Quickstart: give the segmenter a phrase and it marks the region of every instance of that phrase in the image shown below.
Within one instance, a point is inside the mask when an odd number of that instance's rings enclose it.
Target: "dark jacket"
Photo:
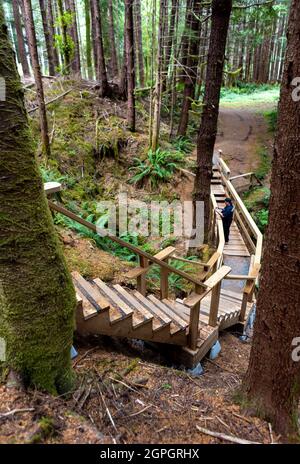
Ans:
[[[233,218],[234,206],[232,205],[227,205],[222,211],[223,219],[222,217],[223,222],[228,223],[226,224],[231,224]]]

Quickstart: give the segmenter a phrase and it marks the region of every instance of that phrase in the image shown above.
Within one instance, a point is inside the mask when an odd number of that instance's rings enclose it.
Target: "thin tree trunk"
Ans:
[[[94,14],[95,20],[96,47],[97,61],[96,75],[97,79],[100,83],[100,96],[104,97],[108,95],[108,89],[109,91],[107,76],[104,52],[102,33],[102,24],[100,6],[98,0],[91,0],[92,4],[92,14]]]
[[[109,0],[108,4],[109,20],[109,30],[110,44],[111,62],[111,66],[112,74],[113,78],[117,77],[119,72],[118,67],[118,60],[116,48],[115,35],[114,15],[113,0]]]
[[[249,367],[244,383],[244,387],[251,402],[272,422],[276,431],[284,437],[299,432],[298,420],[300,392],[299,384],[300,374],[299,349],[296,359],[292,357],[293,339],[299,338],[300,318],[300,235],[299,231],[300,217],[299,207],[300,197],[300,137],[299,133],[300,115],[299,99],[292,98],[294,89],[293,79],[300,76],[300,50],[299,46],[300,26],[300,3],[296,0],[292,0],[288,34],[288,42],[279,108],[278,130],[275,141],[271,185],[271,195],[269,211],[269,223],[265,240],[261,281],[257,304],[257,314]]]
[[[74,52],[72,56],[71,63],[71,67],[74,73],[75,73],[80,76],[81,72],[81,63],[80,54],[79,39],[77,25],[77,16],[76,11],[75,4],[74,0],[65,0],[66,6],[66,10],[70,12],[72,16],[72,22],[70,26],[70,34],[73,41],[74,47]]]
[[[197,163],[196,176],[194,186],[194,201],[204,201],[204,237],[207,241],[209,231],[210,219],[210,186],[212,175],[212,163],[214,147],[216,139],[219,110],[220,93],[223,77],[226,43],[232,6],[232,0],[213,0],[212,5],[212,16],[211,31],[207,69],[203,111],[200,126],[197,143]]]
[[[40,9],[42,18],[44,35],[45,39],[47,54],[48,62],[49,74],[52,76],[56,75],[55,74],[55,70],[54,57],[53,53],[54,47],[53,43],[51,43],[50,33],[49,28],[49,24],[47,16],[47,12],[45,2],[45,0],[39,0]]]
[[[88,0],[90,4],[90,11],[92,27],[91,33],[92,37],[93,50],[94,66],[96,78],[97,79],[98,59],[97,45],[96,36],[96,25],[94,9],[94,5],[93,0]]]
[[[141,0],[134,0],[135,13],[136,23],[136,36],[137,40],[136,41],[137,57],[139,69],[139,83],[141,87],[144,87],[145,83],[144,68],[144,59],[143,48],[142,29],[141,6]]]
[[[16,30],[17,38],[18,49],[20,61],[22,68],[24,77],[26,77],[30,76],[29,64],[28,63],[26,52],[24,39],[21,21],[20,16],[19,4],[18,0],[13,0],[12,3],[14,19],[15,26]]]
[[[0,1],[0,75],[4,77],[6,84],[6,102],[0,102],[0,170],[1,174],[0,191],[0,282],[1,286],[0,307],[0,336],[6,342],[6,359],[3,367],[18,373],[28,385],[54,393],[64,393],[71,388],[73,379],[70,352],[73,336],[76,301],[74,289],[56,234],[48,207],[33,147],[21,84],[14,59],[14,53],[8,38],[7,29],[5,25],[3,7]]]
[[[153,106],[153,124],[151,145],[152,151],[156,151],[158,146],[160,130],[161,104],[162,97],[163,71],[163,50],[164,38],[163,34],[165,29],[165,5],[167,0],[160,0],[159,27],[158,41],[157,62],[157,67],[156,84],[154,93],[153,98],[154,101]]]
[[[134,50],[134,33],[133,10],[133,6],[134,0],[125,0],[126,29],[126,53],[127,71],[128,93],[128,107],[127,120],[129,129],[133,132],[135,131],[136,114],[135,113],[135,73]]]
[[[54,37],[56,33],[54,23],[55,23],[52,2],[54,0],[47,0],[47,16],[49,31],[49,41],[53,48],[53,57],[54,67],[56,71],[59,67],[60,63],[59,62],[59,58],[57,49],[55,45],[55,39]]]
[[[201,24],[200,17],[202,0],[192,0],[190,8],[188,23],[190,28],[190,41],[188,51],[188,55],[186,63],[187,65],[183,101],[180,120],[177,135],[180,136],[185,136],[187,131],[189,116],[189,112],[191,108],[192,101],[195,96],[195,89],[197,78],[197,74],[199,55]]]
[[[86,61],[88,78],[91,79],[93,78],[92,61],[92,54],[91,33],[91,26],[90,5],[90,0],[84,0],[85,13],[86,37]]]
[[[38,55],[36,36],[34,25],[33,15],[32,11],[31,0],[24,0],[25,15],[26,23],[27,23],[29,38],[28,36],[29,44],[29,48],[31,56],[36,87],[37,93],[37,97],[39,109],[40,120],[40,124],[42,140],[42,151],[46,157],[46,159],[50,159],[50,147],[48,131],[48,125],[44,95],[43,85],[42,80],[41,72]]]
[[[66,22],[64,19],[64,12],[63,1],[61,0],[57,0],[58,11],[59,15],[61,30],[62,34],[63,48],[62,52],[64,60],[64,72],[68,74],[70,73],[71,57],[69,44],[69,40],[67,30],[68,27]]]

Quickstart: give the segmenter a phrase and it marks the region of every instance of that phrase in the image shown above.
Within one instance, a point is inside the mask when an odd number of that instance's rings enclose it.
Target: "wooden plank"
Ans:
[[[48,195],[59,192],[62,190],[62,186],[60,183],[56,182],[47,182],[45,183],[44,184],[44,190],[46,194],[47,195]]]
[[[181,305],[175,301],[170,300],[168,299],[164,299],[163,302],[166,305],[173,311],[182,319],[188,324],[189,324],[190,319],[189,315],[185,312],[183,312],[181,307],[184,305]]]
[[[188,307],[188,308],[192,308],[207,296],[207,292],[200,294],[193,292],[184,300],[184,305]]]
[[[223,266],[207,280],[206,279],[205,284],[208,288],[212,288],[211,289],[221,281],[222,281],[225,276],[231,272],[231,268],[228,266]]]
[[[82,301],[83,315],[84,319],[86,320],[96,316],[99,314],[95,307],[91,304],[85,296],[81,293],[79,289],[76,289],[76,294],[80,299]]]
[[[125,316],[129,316],[133,315],[133,310],[125,303],[121,300],[119,296],[104,283],[101,279],[97,278],[94,281],[98,288],[108,296],[121,311]]]
[[[172,322],[171,318],[170,318],[150,301],[145,297],[138,292],[136,290],[133,295],[151,312],[154,316],[158,318],[160,322],[163,326],[168,325]]]
[[[185,329],[188,325],[185,321],[172,311],[169,307],[164,304],[153,295],[149,295],[148,298],[151,301],[163,311],[166,315],[172,319],[172,321],[179,325],[180,328]]]
[[[124,297],[125,300],[135,309],[141,313],[145,320],[152,320],[153,318],[153,314],[152,314],[132,295],[127,291],[121,286],[121,285],[117,284],[113,286],[115,290]]]
[[[109,302],[88,282],[75,270],[72,274],[73,280],[75,285],[80,291],[90,302],[97,310],[99,312],[104,311],[102,310],[107,310],[110,306]]]
[[[175,253],[176,249],[176,248],[170,246],[162,250],[161,251],[154,255],[156,259],[162,260],[163,261],[167,258],[171,256]]]

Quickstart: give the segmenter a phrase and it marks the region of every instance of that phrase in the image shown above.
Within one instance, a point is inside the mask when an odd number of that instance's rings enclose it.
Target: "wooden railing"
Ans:
[[[250,264],[248,275],[244,276],[238,276],[230,275],[226,276],[226,279],[231,279],[245,281],[245,285],[243,289],[243,296],[240,317],[240,321],[244,322],[246,313],[247,303],[252,301],[255,285],[258,281],[259,273],[261,265],[262,250],[263,240],[263,236],[248,210],[237,192],[230,179],[230,170],[224,160],[220,159],[219,166],[221,177],[226,193],[233,201],[235,208],[235,221],[248,248],[252,254]]]
[[[168,264],[168,259],[175,253],[175,248],[169,247],[161,251],[154,256],[127,242],[113,235],[109,235],[109,239],[128,249],[137,255],[140,261],[140,266],[131,270],[127,274],[127,278],[131,279],[136,278],[138,291],[144,295],[146,294],[146,275],[152,264],[157,264],[161,270],[161,280],[160,282],[162,299],[168,298],[168,278],[169,274],[175,274],[186,280],[194,285],[194,292],[185,300],[185,304],[191,309],[190,315],[189,332],[189,345],[191,349],[195,350],[197,346],[197,342],[199,335],[200,303],[205,296],[212,292],[211,316],[208,322],[213,326],[217,326],[217,321],[218,303],[220,295],[220,286],[222,279],[232,270],[228,266],[224,266],[204,282]],[[52,201],[48,200],[48,203],[51,210],[64,215],[86,227],[96,233],[98,229],[96,225],[78,216],[61,205]]]

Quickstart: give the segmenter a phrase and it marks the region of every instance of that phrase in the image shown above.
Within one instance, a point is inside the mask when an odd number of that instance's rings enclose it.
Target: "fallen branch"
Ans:
[[[64,97],[68,94],[74,89],[72,88],[62,94],[61,94],[53,99],[45,103],[46,106]],[[29,110],[28,111],[29,115],[30,114],[34,112],[39,109],[39,106],[37,106],[33,108]]]
[[[0,419],[7,418],[12,416],[18,413],[28,412],[32,412],[36,409],[34,408],[24,408],[22,409],[16,409],[9,411],[10,412],[0,414]]]
[[[250,440],[241,439],[237,437],[220,433],[219,432],[215,432],[202,427],[196,425],[197,430],[204,434],[217,438],[228,441],[233,443],[242,444],[263,444],[259,442],[248,441]]]

